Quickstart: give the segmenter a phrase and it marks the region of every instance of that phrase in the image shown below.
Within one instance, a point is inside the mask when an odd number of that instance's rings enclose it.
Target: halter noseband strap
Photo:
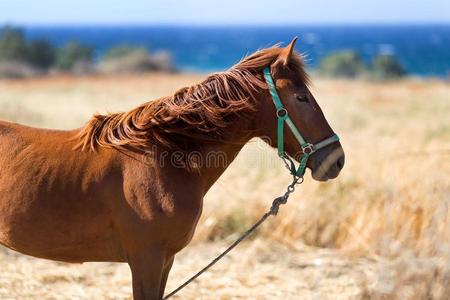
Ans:
[[[299,177],[303,177],[306,169],[306,165],[310,155],[311,155],[318,150],[331,144],[339,141],[339,138],[336,134],[315,144],[308,143],[301,134],[292,121],[288,114],[288,111],[284,107],[278,94],[270,72],[270,68],[266,67],[264,70],[264,77],[269,88],[269,90],[276,108],[277,122],[278,123],[277,130],[277,142],[278,154],[283,160],[293,176]],[[300,162],[299,167],[296,169],[294,161],[287,155],[284,149],[284,124],[286,123],[301,147],[303,153]]]

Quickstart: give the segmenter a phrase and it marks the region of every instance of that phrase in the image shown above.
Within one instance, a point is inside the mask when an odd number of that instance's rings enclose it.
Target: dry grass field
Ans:
[[[441,81],[410,79],[396,82],[374,83],[359,81],[332,81],[314,80],[313,91],[333,128],[341,137],[346,156],[346,166],[338,179],[325,183],[313,182],[308,173],[305,182],[293,195],[277,217],[267,222],[251,240],[238,247],[232,254],[180,294],[177,299],[450,299],[450,83]],[[181,87],[199,80],[203,76],[186,74],[162,75],[150,74],[145,76],[95,77],[62,77],[13,81],[0,81],[0,118],[38,126],[64,129],[79,127],[94,113],[129,109],[142,102],[171,93]],[[169,291],[203,266],[268,208],[273,198],[283,192],[289,180],[287,172],[278,160],[275,152],[258,141],[252,141],[207,195],[203,214],[192,244],[178,255],[168,284]],[[31,258],[0,248],[0,299],[131,299],[131,277],[127,266],[122,264],[94,263],[72,265]]]

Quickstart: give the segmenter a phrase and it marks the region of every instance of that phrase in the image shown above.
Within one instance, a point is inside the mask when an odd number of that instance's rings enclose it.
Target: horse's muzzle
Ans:
[[[326,181],[337,177],[344,166],[345,162],[345,156],[344,152],[340,144],[336,147],[325,148],[321,151],[319,151],[312,156],[311,166],[309,166],[312,171],[312,176],[315,180],[322,181]]]

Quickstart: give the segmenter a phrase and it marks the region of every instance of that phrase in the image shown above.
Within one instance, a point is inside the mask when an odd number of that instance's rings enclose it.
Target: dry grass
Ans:
[[[388,83],[376,83],[316,80],[313,90],[329,121],[342,138],[347,160],[343,173],[337,180],[326,183],[317,183],[308,178],[292,197],[276,219],[270,220],[258,233],[257,237],[236,250],[235,254],[185,291],[182,298],[223,299],[247,298],[274,299],[448,299],[450,294],[450,121],[450,85],[446,82],[411,80]],[[80,126],[92,113],[126,109],[153,98],[170,93],[180,87],[201,79],[199,75],[162,75],[155,74],[136,77],[94,77],[80,78],[64,77],[18,81],[0,81],[0,118],[46,127],[69,128]],[[238,231],[242,231],[268,207],[273,197],[281,193],[289,178],[273,151],[257,141],[252,141],[205,198],[205,209],[192,245],[179,255],[168,284],[172,288],[208,261]],[[130,277],[126,266],[113,264],[73,266],[33,259],[0,251],[0,298],[23,299],[126,299],[130,292]]]

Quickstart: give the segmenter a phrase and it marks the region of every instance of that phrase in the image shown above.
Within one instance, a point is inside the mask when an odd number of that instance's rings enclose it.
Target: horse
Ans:
[[[95,262],[127,262],[131,270],[134,299],[161,299],[175,255],[191,241],[202,210],[204,196],[250,139],[260,137],[273,148],[277,145],[277,116],[281,112],[273,106],[271,94],[263,73],[264,68],[271,77],[286,112],[307,141],[316,142],[335,135],[309,88],[310,82],[302,56],[294,50],[296,39],[285,47],[278,45],[259,50],[243,59],[227,71],[210,74],[203,82],[178,90],[174,94],[141,105],[130,111],[93,116],[82,128],[66,131],[34,128],[0,120],[0,244],[24,254],[40,258],[72,263]],[[337,177],[344,165],[345,156],[339,141],[325,145],[310,156],[306,164],[315,180],[324,181]],[[284,136],[283,144],[288,155],[297,161],[307,151],[299,146],[294,134],[285,128],[280,131]],[[208,164],[201,159],[219,153],[224,159],[222,163]]]

